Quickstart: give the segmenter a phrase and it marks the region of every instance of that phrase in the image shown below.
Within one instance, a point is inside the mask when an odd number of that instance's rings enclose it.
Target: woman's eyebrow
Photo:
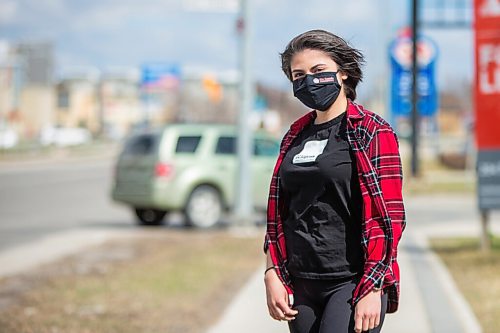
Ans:
[[[319,63],[321,64],[317,64],[312,67],[311,66],[311,71],[317,69],[317,67],[322,66],[326,66],[326,64]]]
[[[312,67],[311,66],[311,71],[315,70],[316,69],[318,68],[316,67],[322,66],[326,66],[326,64],[320,63],[321,64],[317,64]],[[301,69],[295,69],[291,71],[293,72],[291,73],[299,72],[303,72],[303,70]]]

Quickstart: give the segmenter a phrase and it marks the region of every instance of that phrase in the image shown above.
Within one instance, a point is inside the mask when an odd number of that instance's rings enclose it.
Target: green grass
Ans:
[[[424,179],[416,179],[406,180],[404,185],[404,189],[405,193],[412,195],[427,194],[450,193],[468,193],[470,194],[476,192],[476,183],[469,181],[458,181],[454,182],[444,181],[437,182]]]
[[[51,277],[19,298],[15,305],[0,313],[0,332],[85,332],[102,333],[118,332],[122,333],[143,332],[200,332],[215,320],[225,306],[250,275],[265,260],[261,250],[261,238],[236,238],[222,231],[208,233],[186,232],[172,236],[166,235],[159,239],[146,239],[133,243],[135,254],[134,258],[110,264],[105,274],[94,270],[87,274],[62,274],[56,272],[62,267],[78,267],[82,260],[76,257],[53,266]],[[113,251],[113,246],[97,250],[102,252]]]
[[[434,239],[431,243],[433,249],[442,259],[450,271],[459,288],[462,292],[472,307],[482,326],[485,333],[490,333],[497,332],[500,325],[500,283],[500,237],[492,237],[492,249],[490,253],[483,253],[479,247],[479,239],[472,238]]]
[[[465,171],[455,170],[448,168],[436,160],[422,160],[420,163],[420,177],[416,178],[411,178],[411,162],[409,157],[405,157],[403,160],[403,165],[404,183],[403,187],[406,194],[414,195],[427,194],[450,193],[474,193],[476,190],[476,180],[466,176]]]
[[[36,142],[22,142],[16,147],[9,149],[4,149],[0,148],[0,162],[6,161],[29,160],[29,159],[50,158],[55,155],[76,156],[84,156],[106,151],[117,144],[107,140],[96,140],[91,142],[80,145],[64,147],[50,146],[43,146]]]

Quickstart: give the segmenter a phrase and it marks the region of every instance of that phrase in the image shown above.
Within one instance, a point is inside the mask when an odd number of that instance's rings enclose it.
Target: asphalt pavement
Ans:
[[[48,235],[77,228],[98,227],[126,228],[134,226],[134,220],[129,210],[111,202],[109,194],[111,186],[113,163],[112,156],[95,160],[76,160],[54,163],[35,164],[0,167],[0,250],[5,250],[11,247],[31,242]]]
[[[97,156],[64,158],[51,160],[47,158],[27,161],[0,163],[0,277],[19,273],[81,251],[90,246],[96,245],[117,237],[133,237],[146,233],[157,232],[159,228],[182,225],[182,217],[178,214],[170,214],[166,225],[153,229],[137,225],[135,218],[129,208],[112,202],[110,195],[116,151],[111,149],[105,153]]]

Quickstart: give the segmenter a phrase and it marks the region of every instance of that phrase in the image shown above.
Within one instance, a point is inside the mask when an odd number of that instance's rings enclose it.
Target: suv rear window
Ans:
[[[236,138],[234,137],[220,137],[217,142],[215,152],[217,154],[235,154],[236,152]]]
[[[175,151],[177,153],[194,153],[196,150],[201,140],[201,136],[180,136],[178,139]]]
[[[141,134],[130,139],[125,146],[124,153],[126,155],[148,155],[154,153],[157,145],[158,138],[158,134]]]

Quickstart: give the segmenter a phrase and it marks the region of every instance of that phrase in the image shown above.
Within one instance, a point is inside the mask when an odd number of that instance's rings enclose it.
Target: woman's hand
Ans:
[[[355,308],[355,332],[359,333],[363,331],[367,331],[376,327],[380,324],[381,302],[381,291],[379,290],[377,291],[373,291],[368,294],[359,300]]]
[[[285,288],[280,279],[279,279],[275,270],[271,269],[270,271],[266,272],[264,279],[266,290],[267,303],[270,316],[276,320],[285,320],[289,321],[295,319],[295,315],[299,312],[297,310],[293,310],[290,308],[288,294]]]

